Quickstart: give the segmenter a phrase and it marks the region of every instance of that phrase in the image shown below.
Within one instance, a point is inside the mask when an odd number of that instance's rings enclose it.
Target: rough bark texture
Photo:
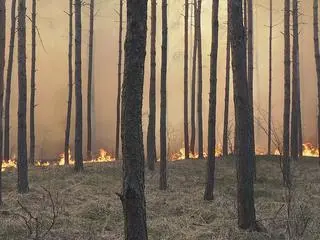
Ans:
[[[22,193],[26,193],[29,191],[28,180],[28,171],[27,148],[27,125],[26,121],[27,99],[27,89],[26,66],[26,0],[19,0],[18,9],[18,86],[19,90],[18,99],[18,152],[17,159],[18,181],[18,192]]]
[[[320,149],[320,57],[319,42],[319,38],[318,11],[318,0],[314,0],[313,3],[313,22],[314,42],[314,54],[316,65],[317,80],[318,96],[318,127],[317,131],[318,143],[318,149]],[[319,165],[320,163],[320,155],[319,157]]]
[[[269,14],[270,14],[269,21],[269,78],[268,105],[268,155],[271,155],[271,146],[272,128],[271,130],[272,124],[272,78],[272,48],[273,28],[273,0],[270,0],[270,2],[269,9],[270,7]]]
[[[255,153],[255,140],[254,119],[254,113],[253,92],[253,7],[252,0],[248,0],[248,82],[249,102],[250,106],[249,104],[250,127],[249,132],[250,130],[250,148],[251,146],[253,152]],[[256,165],[255,154],[254,156],[254,175],[256,179]]]
[[[91,160],[92,158],[92,101],[93,87],[92,89],[93,73],[93,50],[94,24],[94,12],[95,2],[96,1],[92,0],[90,2],[90,15],[89,42],[89,59],[88,64],[89,62],[88,71],[88,76],[87,97],[87,160]]]
[[[117,94],[117,98],[116,127],[116,140],[115,159],[119,160],[120,139],[120,135],[121,109],[121,85],[122,79],[121,81],[122,75],[122,48],[123,48],[122,44],[123,24],[123,0],[120,0],[119,3],[120,3],[119,14],[119,39],[118,62],[118,83]]]
[[[192,62],[191,83],[191,117],[190,121],[191,125],[190,149],[190,151],[193,155],[195,152],[195,148],[196,128],[195,123],[196,125],[195,116],[195,104],[196,84],[196,73],[197,53],[197,48],[198,42],[197,37],[197,0],[194,0],[193,4],[194,6],[194,41],[193,45]]]
[[[202,115],[203,117],[202,104],[202,48],[201,19],[201,10],[202,0],[198,0],[197,13],[197,36],[198,44],[198,92],[197,101],[198,109],[197,107],[198,119],[198,149],[199,159],[203,159],[203,120]]]
[[[144,66],[146,51],[147,15],[147,0],[127,0],[127,31],[125,45],[124,77],[122,93],[122,114],[121,131],[122,145],[123,167],[123,191],[121,198],[124,212],[125,240],[144,240],[148,239],[147,235],[146,216],[146,205],[144,191],[144,154],[143,143],[142,120],[142,105],[144,77]]]
[[[188,0],[185,0],[185,8],[184,29],[184,140],[185,154],[185,158],[188,159],[189,157],[189,144],[188,123],[188,36],[188,30],[189,10],[189,5]]]
[[[150,77],[149,100],[149,120],[147,138],[147,150],[148,166],[149,170],[154,170],[155,166],[156,158],[156,133],[155,135],[156,127],[156,25],[157,5],[156,0],[152,0],[151,3],[151,48],[150,52],[151,56],[150,67]]]
[[[211,44],[210,67],[210,82],[209,105],[208,130],[208,149],[207,172],[207,178],[205,191],[204,196],[204,200],[213,200],[214,196],[213,196],[215,173],[215,156],[216,134],[216,103],[217,81],[217,65],[218,43],[218,39],[219,41],[218,35],[219,25],[218,20],[219,0],[213,0],[212,5],[212,35]]]
[[[232,61],[234,90],[237,121],[236,126],[238,130],[239,145],[237,171],[237,198],[238,222],[239,228],[256,230],[256,221],[254,201],[253,178],[254,177],[253,168],[254,153],[249,145],[250,139],[250,135],[249,131],[250,125],[249,108],[250,106],[247,82],[246,65],[243,60],[246,56],[245,32],[242,17],[242,0],[229,0],[229,4],[231,4],[231,34],[232,56]]]
[[[229,131],[229,124],[228,126],[229,120],[229,105],[230,85],[230,37],[230,15],[228,10],[227,34],[227,38],[226,57],[226,73],[225,92],[225,99],[224,104],[225,102],[224,111],[224,121],[223,140],[223,156],[227,156],[228,154]]]
[[[30,143],[29,141],[30,147],[29,160],[30,164],[34,165],[35,161],[35,106],[35,99],[36,83],[35,85],[36,79],[36,27],[36,22],[37,0],[32,0],[32,41],[31,46],[32,44],[31,63],[31,76],[30,81],[31,85],[30,92]]]
[[[290,128],[290,90],[291,86],[290,81],[291,76],[290,75],[290,0],[285,0],[284,3],[285,7],[284,8],[284,98],[283,133],[283,179],[285,184],[290,184],[290,161],[289,150]]]
[[[6,1],[4,0],[0,0],[0,119],[2,119],[3,108],[3,104],[4,84],[4,77],[5,57],[6,37]],[[4,142],[0,141],[0,150],[1,148],[0,155],[0,168],[2,167],[3,155],[2,148],[3,150],[3,143]],[[0,205],[2,205],[2,174],[0,170]],[[0,136],[2,136],[3,130],[3,125],[1,120],[0,122]]]
[[[292,60],[292,67],[293,71],[292,78],[292,100],[291,123],[291,155],[293,159],[297,159],[299,155],[299,137],[300,133],[299,128],[299,121],[301,120],[300,99],[300,84],[299,55],[299,33],[298,0],[293,0],[292,3],[293,32]],[[300,113],[300,118],[299,116]]]
[[[70,138],[71,118],[73,90],[73,66],[72,62],[73,54],[73,43],[72,45],[73,37],[73,0],[69,0],[69,33],[68,54],[68,99],[66,121],[65,139],[64,152],[65,164],[68,165],[69,163],[69,154],[70,144],[69,142]]]
[[[168,40],[167,36],[168,34],[167,11],[167,0],[162,0],[162,44],[161,67],[161,86],[160,93],[161,91],[160,120],[160,190],[165,190],[167,187],[167,140],[166,138],[167,124],[166,120],[167,116],[166,114],[167,110],[167,95],[166,91],[167,79],[167,50]]]
[[[75,171],[79,171],[83,170],[83,166],[82,143],[82,88],[81,67],[82,63],[81,56],[81,41],[82,43],[81,32],[82,27],[81,18],[81,0],[75,0],[75,102],[75,110],[76,108],[75,117]]]
[[[15,41],[16,21],[16,0],[12,0],[11,11],[11,22],[10,39],[10,43],[9,54],[7,72],[6,86],[5,105],[5,116],[4,137],[4,160],[7,161],[10,159],[10,110],[11,90],[12,68],[13,68],[14,46]]]

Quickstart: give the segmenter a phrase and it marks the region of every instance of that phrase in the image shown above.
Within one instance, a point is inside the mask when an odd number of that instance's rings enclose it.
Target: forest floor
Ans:
[[[267,228],[267,233],[251,233],[237,229],[236,192],[236,174],[233,159],[217,160],[217,168],[215,198],[212,202],[203,201],[203,197],[206,169],[206,161],[198,160],[191,160],[168,162],[168,182],[169,186],[167,191],[158,191],[159,179],[158,166],[155,172],[146,171],[146,189],[148,234],[150,240],[189,240],[286,239],[286,223],[290,223],[292,235],[298,238],[299,232],[304,234],[299,239],[320,239],[320,170],[316,159],[304,158],[294,165],[294,187],[291,204],[295,210],[291,210],[292,215],[289,222],[287,217],[286,190],[282,185],[281,173],[277,157],[257,157],[257,180],[255,186],[255,198],[257,219]],[[104,239],[108,240],[123,239],[123,217],[121,203],[116,193],[121,191],[121,163],[117,162],[86,164],[84,173],[75,174],[72,168],[66,167],[31,168],[29,176],[30,188],[30,193],[22,196],[16,193],[16,184],[17,174],[15,169],[3,173],[3,187],[4,205],[0,210],[0,239],[4,240],[27,239],[34,239],[37,231],[39,239],[90,240],[97,240]],[[46,236],[42,237],[51,222],[52,216],[52,207],[49,195],[42,187],[50,191],[57,216],[53,228]],[[38,228],[30,223],[26,224],[30,218],[29,213],[38,220]],[[32,236],[27,237],[29,231],[27,225],[30,225]],[[27,209],[22,210],[22,206]]]

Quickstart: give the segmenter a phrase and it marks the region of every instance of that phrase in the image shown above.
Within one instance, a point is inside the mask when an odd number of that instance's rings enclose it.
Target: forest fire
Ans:
[[[319,157],[319,149],[315,148],[312,143],[308,142],[303,144],[303,156],[312,157]]]
[[[99,148],[99,154],[94,159],[90,160],[84,161],[84,163],[91,163],[106,162],[110,162],[116,160],[114,159],[116,158],[112,157],[112,154],[101,148],[100,150]],[[54,161],[50,162],[46,161],[36,161],[35,163],[35,167],[43,167],[54,166],[58,165],[61,166],[65,165],[65,162],[64,153],[60,153],[58,161]],[[8,161],[3,161],[1,171],[3,172],[7,170],[8,169],[17,168],[17,166],[16,157],[14,157]],[[73,166],[75,162],[72,158],[71,152],[69,149],[69,164]]]
[[[180,148],[179,152],[178,152],[171,154],[170,159],[171,161],[184,160],[185,158],[185,148]],[[218,157],[222,156],[222,148],[220,144],[219,144],[216,149],[215,156]],[[199,153],[195,152],[194,154],[190,152],[189,155],[189,159],[198,159],[199,157]],[[204,157],[205,158],[209,155],[205,152],[203,153]]]

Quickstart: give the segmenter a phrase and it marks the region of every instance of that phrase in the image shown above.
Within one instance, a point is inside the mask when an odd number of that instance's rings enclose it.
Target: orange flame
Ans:
[[[170,159],[172,161],[182,160],[186,159],[185,154],[185,148],[180,148],[179,152],[173,153],[171,154]],[[222,156],[222,148],[220,144],[219,143],[215,150],[215,156],[218,157]],[[199,153],[195,152],[194,154],[190,152],[189,155],[189,159],[193,159],[194,160],[199,158]],[[208,155],[205,151],[203,154],[204,159],[205,157],[206,159]]]

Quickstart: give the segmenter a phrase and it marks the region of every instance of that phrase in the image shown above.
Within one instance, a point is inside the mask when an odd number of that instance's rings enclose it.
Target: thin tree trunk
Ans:
[[[198,106],[197,110],[198,116],[198,149],[199,159],[203,159],[204,158],[203,153],[203,131],[202,104],[202,47],[201,18],[201,10],[202,0],[198,0],[197,12],[197,19],[198,17],[197,24],[197,32],[198,38],[197,36],[198,42],[198,97]]]
[[[0,0],[0,118],[2,121],[3,105],[4,84],[5,53],[6,43],[6,1],[4,0]],[[0,141],[0,168],[2,167],[3,155],[3,150],[2,152],[3,147],[3,143],[4,142]],[[2,205],[2,174],[0,170],[0,205]],[[0,135],[2,139],[3,129],[3,125],[1,120],[0,123]]]
[[[317,128],[318,134],[317,133],[318,140],[318,149],[320,149],[320,57],[319,42],[319,38],[318,11],[318,0],[314,0],[313,3],[313,22],[314,42],[314,54],[316,65],[317,80],[318,96],[318,130]],[[319,165],[320,163],[320,155],[319,157]]]
[[[184,33],[184,138],[185,154],[185,158],[188,159],[189,157],[189,147],[188,120],[188,30],[189,10],[189,5],[188,0],[185,0],[185,11],[184,28],[185,26]]]
[[[75,171],[79,171],[83,170],[83,165],[82,144],[82,90],[81,67],[81,45],[82,41],[81,32],[82,27],[81,20],[81,8],[82,0],[75,0],[75,97],[75,101],[76,99],[75,105],[76,111],[75,118],[76,116],[75,123]]]
[[[272,124],[272,48],[273,28],[273,0],[270,0],[270,8],[269,15],[270,13],[269,28],[269,87],[268,106],[268,155],[271,155],[271,146],[272,128],[271,130]]]
[[[204,200],[213,200],[214,196],[213,195],[215,179],[215,161],[216,131],[216,107],[217,69],[218,42],[219,38],[218,37],[219,24],[218,20],[219,4],[219,0],[213,0],[212,5],[212,40],[211,44],[210,67],[210,82],[209,105],[208,130],[208,149],[207,172],[207,178],[205,191],[204,196]]]
[[[197,0],[194,0],[194,42],[193,46],[192,63],[191,84],[191,121],[190,119],[191,127],[190,150],[190,151],[193,155],[195,152],[195,136],[196,132],[195,119],[195,104],[196,84],[196,73],[197,53],[197,48],[198,44],[197,33]]]
[[[30,105],[30,147],[29,160],[30,164],[34,165],[35,161],[35,96],[36,86],[35,82],[36,72],[36,18],[37,4],[37,0],[32,0],[32,41],[31,46],[32,44],[31,65],[31,80],[30,78],[31,84]]]
[[[69,142],[70,138],[71,118],[73,90],[73,67],[72,63],[73,53],[73,43],[72,45],[73,37],[73,0],[69,0],[69,34],[68,55],[68,85],[68,95],[67,116],[66,123],[65,138],[64,153],[65,165],[69,165],[69,154],[70,144]]]
[[[225,93],[225,97],[224,116],[224,122],[223,141],[223,156],[227,156],[228,155],[228,151],[229,129],[228,122],[229,124],[229,105],[230,85],[230,44],[230,14],[228,11],[227,30],[227,38],[226,57],[226,74]]]
[[[254,176],[253,169],[254,153],[249,145],[250,141],[249,131],[250,125],[249,107],[250,107],[247,82],[246,65],[243,60],[246,56],[245,31],[243,26],[242,15],[242,0],[229,0],[229,4],[231,4],[231,30],[232,62],[234,85],[234,90],[237,121],[238,121],[236,125],[238,129],[239,146],[237,170],[237,197],[238,219],[239,228],[256,230],[256,221],[254,201],[254,187],[253,182]]]
[[[255,137],[254,120],[254,113],[253,92],[253,41],[253,7],[252,0],[248,0],[248,84],[249,100],[250,128],[250,135],[249,133],[250,139],[250,147],[252,148],[252,152],[255,153]],[[254,177],[256,180],[256,163],[255,154],[254,155],[253,163],[254,169]]]
[[[147,137],[147,148],[148,168],[153,171],[155,167],[156,157],[156,136],[155,132],[156,126],[156,30],[157,4],[156,0],[152,0],[151,3],[151,48],[150,55],[151,53],[150,73],[150,77],[149,100],[149,121]]]
[[[119,0],[120,5],[119,14],[119,37],[118,64],[118,81],[117,102],[117,106],[116,133],[116,142],[115,159],[119,161],[120,138],[120,132],[121,112],[121,85],[122,79],[121,81],[122,75],[122,48],[123,48],[122,44],[123,16],[123,0]]]
[[[291,155],[293,159],[297,159],[299,155],[300,151],[300,126],[301,120],[300,97],[300,84],[299,49],[299,25],[298,0],[293,0],[292,5],[293,3],[292,9],[293,9],[292,13],[293,21],[293,38],[292,55],[293,61],[292,66],[293,70],[292,79],[292,101],[291,122]]]
[[[147,19],[147,0],[141,1],[130,1],[127,1],[127,30],[125,46],[124,78],[122,91],[122,112],[121,131],[122,145],[123,167],[123,192],[120,197],[122,202],[124,214],[124,227],[126,240],[147,240],[146,209],[146,204],[144,190],[145,190],[144,167],[144,154],[143,143],[142,120],[142,105],[144,77],[144,66],[146,51]]]
[[[166,90],[167,80],[167,56],[168,34],[167,11],[167,0],[162,0],[162,44],[161,67],[161,87],[160,91],[161,95],[160,116],[160,190],[164,190],[167,189],[167,140],[166,138],[167,124],[166,120],[167,116],[166,114],[167,110],[167,94]]]
[[[290,0],[285,0],[284,15],[284,104],[283,127],[283,156],[284,160],[283,169],[283,176],[284,184],[289,185],[290,183],[290,159],[289,154],[290,124],[290,77],[290,20]]]
[[[28,171],[27,148],[27,125],[26,121],[27,101],[27,89],[26,66],[26,0],[19,0],[18,11],[18,86],[19,90],[18,101],[18,158],[17,162],[18,178],[18,193],[26,193],[29,191],[28,180]]]
[[[11,90],[12,68],[13,68],[14,46],[15,41],[16,21],[16,0],[12,0],[11,11],[11,22],[10,39],[10,43],[9,54],[7,72],[6,86],[5,105],[5,117],[4,138],[4,160],[7,161],[10,159],[10,106]]]
[[[89,59],[88,74],[88,78],[87,99],[87,160],[91,160],[92,158],[92,100],[91,102],[93,93],[92,84],[93,78],[92,80],[93,72],[93,47],[94,27],[94,4],[95,4],[94,0],[90,0],[90,20],[89,41]]]

